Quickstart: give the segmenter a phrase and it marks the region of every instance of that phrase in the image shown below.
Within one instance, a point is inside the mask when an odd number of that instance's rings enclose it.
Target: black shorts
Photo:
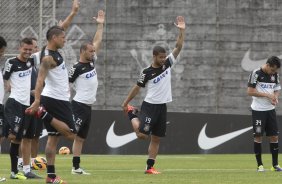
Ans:
[[[254,136],[263,136],[264,132],[266,133],[266,136],[276,136],[279,134],[277,121],[276,116],[276,112],[273,108],[273,110],[267,111],[256,111],[252,110],[252,119]]]
[[[0,137],[3,137],[4,135],[4,108],[3,104],[0,104]]]
[[[84,139],[88,138],[87,137],[90,126],[91,118],[91,106],[78,102],[73,100],[71,104],[72,104],[72,108],[74,116],[75,122],[75,126],[77,133],[78,136]]]
[[[43,122],[42,120],[37,118],[33,116],[32,116],[30,120],[32,124],[36,125],[34,127],[34,137],[40,137],[42,135],[43,127]],[[34,98],[31,94],[30,99],[30,104],[32,104],[34,102]]]
[[[8,98],[4,110],[4,123],[5,121],[4,135],[7,137],[10,133],[15,135],[17,140],[22,140],[20,139],[25,138],[32,139],[34,136],[34,129],[33,124],[30,123],[30,120],[31,116],[27,116],[25,115],[25,111],[28,106],[26,106],[18,102],[14,99],[12,98]]]
[[[56,99],[44,96],[41,96],[41,103],[45,108],[47,112],[55,118],[67,124],[71,131],[75,133],[76,131],[75,132],[74,120],[70,102]],[[60,135],[58,131],[53,127],[51,126],[50,122],[43,121],[46,129],[48,133],[48,135]]]
[[[140,113],[139,118],[141,122],[139,129],[140,132],[147,135],[151,134],[160,137],[164,137],[166,134],[167,111],[167,109],[166,104],[151,104],[147,102],[143,101],[141,108],[141,112]]]
[[[43,127],[43,121],[40,119],[36,118],[33,116],[31,120],[31,122],[35,125],[34,128],[34,137],[40,137],[42,135]]]

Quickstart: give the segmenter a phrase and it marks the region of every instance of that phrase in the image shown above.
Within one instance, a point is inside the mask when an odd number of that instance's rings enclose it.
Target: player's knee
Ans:
[[[262,142],[262,136],[255,136],[254,139],[255,142],[260,143]]]
[[[65,138],[72,141],[75,140],[76,135],[72,132],[68,132],[64,135],[65,137]]]
[[[269,141],[273,143],[278,142],[278,136],[272,136],[269,138],[271,140]]]
[[[9,133],[8,138],[10,141],[15,140],[16,140],[16,135],[15,135],[11,133]]]
[[[148,139],[149,136],[145,134],[138,132],[136,132],[136,136],[137,134],[138,139],[142,139],[143,140]]]

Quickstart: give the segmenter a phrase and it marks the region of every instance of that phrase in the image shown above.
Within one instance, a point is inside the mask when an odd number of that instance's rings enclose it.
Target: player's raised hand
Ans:
[[[97,17],[93,17],[93,18],[98,24],[100,24],[98,23],[103,24],[105,20],[105,12],[103,10],[99,10],[98,12],[98,16]]]
[[[79,10],[80,4],[79,0],[73,0],[72,11],[73,13],[77,14],[78,10]]]
[[[180,29],[183,29],[184,31],[185,27],[185,21],[183,16],[177,16],[176,21],[174,24],[176,24],[174,25]]]

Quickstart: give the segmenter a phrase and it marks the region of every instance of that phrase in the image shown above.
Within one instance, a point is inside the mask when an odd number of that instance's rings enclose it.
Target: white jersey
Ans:
[[[12,98],[24,105],[29,106],[30,104],[30,98],[31,78],[32,67],[30,61],[25,62],[21,61],[17,58],[11,58],[6,61],[6,62],[3,76],[4,80],[10,80],[11,90],[11,92],[9,98]]]
[[[69,82],[74,84],[73,85],[74,89],[76,93],[73,99],[75,101],[89,105],[93,104],[96,100],[96,95],[98,86],[98,82],[97,73],[95,67],[95,62],[97,58],[95,54],[95,57],[93,58],[93,62],[87,63],[83,63],[79,62],[73,65],[69,72]]]
[[[42,96],[46,96],[52,98],[65,101],[69,101],[70,95],[69,85],[68,80],[68,73],[66,68],[65,63],[61,55],[57,51],[45,50],[43,54],[43,58],[45,56],[52,56],[57,65],[55,68],[49,70],[47,75],[45,79],[45,85],[43,90],[41,94]]]
[[[170,54],[169,54],[163,66],[159,68],[154,68],[151,66],[147,68],[143,69],[137,82],[138,87],[139,86],[144,88],[147,83],[147,92],[146,96],[144,100],[145,101],[152,104],[162,104],[167,103],[172,101],[171,86],[171,66],[175,63],[175,59],[172,53]]]
[[[0,104],[4,105],[3,104],[4,94],[5,94],[4,87],[3,77],[2,70],[0,70]]]
[[[269,75],[263,72],[264,71],[260,68],[259,68],[255,70],[250,74],[250,75],[248,83],[248,87],[257,88],[255,89],[259,92],[265,93],[274,94],[274,91],[277,91],[281,89],[279,78],[279,76],[277,73],[273,75]],[[271,104],[271,100],[265,97],[258,97],[252,96],[252,101],[251,108],[256,111],[266,111],[275,109],[275,106]]]

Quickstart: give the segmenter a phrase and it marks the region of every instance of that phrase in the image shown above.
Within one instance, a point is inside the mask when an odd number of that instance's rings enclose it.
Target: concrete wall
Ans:
[[[217,113],[224,114],[249,114],[248,108],[252,99],[246,95],[247,81],[251,70],[262,65],[270,55],[280,55],[282,46],[281,28],[282,12],[282,1],[276,0],[81,0],[81,9],[68,33],[68,42],[63,50],[69,63],[75,62],[78,55],[79,45],[84,41],[93,37],[96,26],[91,17],[96,16],[98,9],[106,9],[106,21],[103,42],[103,48],[99,56],[99,63],[97,67],[99,79],[99,85],[97,102],[93,105],[93,109],[102,109],[119,110],[122,102],[131,88],[135,83],[141,69],[151,63],[152,47],[158,44],[165,46],[170,52],[174,47],[178,31],[173,23],[177,15],[185,16],[187,25],[185,44],[178,59],[178,63],[173,69],[172,85],[174,101],[168,105],[168,110],[175,112]],[[71,0],[57,0],[56,7],[56,19],[65,19],[71,7]],[[145,94],[145,89],[132,103],[137,106],[142,102]],[[282,107],[277,107],[278,114],[282,114]]]

